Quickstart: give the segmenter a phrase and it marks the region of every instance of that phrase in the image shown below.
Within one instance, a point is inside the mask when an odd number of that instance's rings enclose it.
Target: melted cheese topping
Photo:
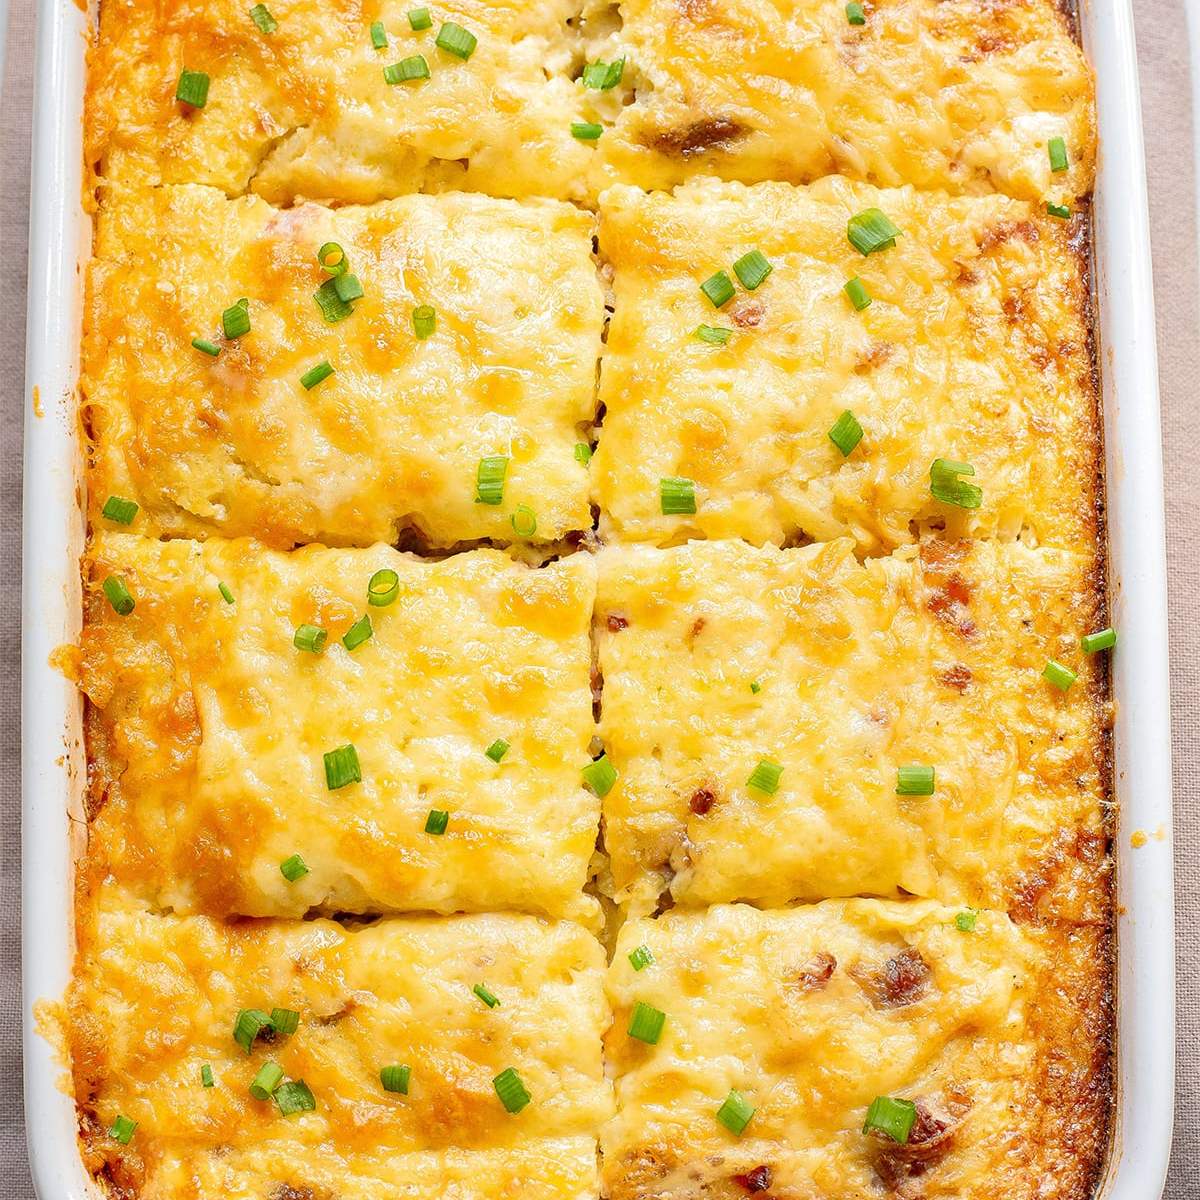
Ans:
[[[849,534],[870,554],[913,540],[912,522],[942,526],[953,536],[1023,536],[1066,547],[1083,547],[1094,538],[1099,443],[1087,328],[1085,278],[1068,223],[1038,216],[1029,205],[999,197],[954,200],[905,190],[883,192],[837,178],[802,190],[783,184],[694,184],[668,196],[615,187],[602,198],[601,246],[615,271],[615,309],[603,363],[600,397],[607,409],[593,470],[604,530],[621,539],[664,541],[699,535],[779,542],[799,535],[822,541]],[[754,293],[743,290],[719,313],[700,290],[701,282],[754,248],[766,256],[774,271]],[[969,463],[983,492],[982,507],[964,511],[932,498],[930,468],[937,457]],[[867,208],[880,207],[903,232],[895,247],[864,257],[847,240],[847,220]],[[678,476],[695,480],[698,512],[693,518],[661,514],[659,479]],[[846,458],[827,435],[841,413],[849,408],[865,430],[861,443]],[[842,287],[858,275],[874,301],[856,313]],[[727,345],[715,347],[694,336],[701,322],[733,330]]]
[[[876,1200],[881,1196],[950,1200],[1090,1196],[1105,1135],[1107,1012],[1101,987],[1102,936],[1087,928],[1018,928],[1001,913],[980,913],[973,933],[956,928],[956,910],[916,901],[903,904],[858,900],[778,913],[737,905],[631,923],[622,930],[608,981],[615,1020],[605,1048],[617,1075],[618,1114],[602,1132],[603,1182],[609,1200],[679,1200],[702,1195],[713,1200],[743,1200],[764,1168],[772,1196]],[[907,1098],[918,1105],[917,1122],[906,1146],[861,1131],[868,1107],[876,1096]],[[662,1036],[652,1047],[626,1035],[631,1009],[640,1000],[666,1013]],[[732,1088],[743,1095],[755,1112],[739,1139],[714,1116]],[[626,955],[642,943],[654,954],[655,964],[635,972]]]
[[[351,932],[331,921],[218,923],[205,918],[159,917],[102,898],[94,929],[87,929],[70,1001],[76,1094],[85,1116],[85,1144],[94,1170],[108,1164],[117,1179],[148,1197],[365,1195],[373,1182],[387,1196],[510,1197],[513,1179],[530,1172],[533,1196],[569,1200],[593,1191],[596,1128],[612,1111],[601,1059],[601,1035],[610,1018],[602,987],[604,956],[596,940],[577,926],[510,915],[385,920]],[[247,1091],[261,1065],[275,1061],[289,1079],[304,1079],[316,1100],[316,1110],[288,1117]],[[291,1036],[256,1041],[248,1054],[232,1037],[240,1009],[297,1011],[299,1026]],[[513,1067],[534,1099],[518,1115],[506,1112],[491,1081]],[[411,1067],[408,1095],[384,1091],[380,1068],[401,1063]],[[139,1122],[127,1151],[105,1133],[119,1114]],[[471,990],[483,982],[501,1001],[490,1009]],[[201,1067],[211,1066],[215,1086],[201,1086]]]
[[[638,911],[649,910],[665,887],[679,903],[699,905],[743,898],[767,905],[858,894],[929,896],[1007,910],[1100,920],[1104,913],[1103,756],[1103,665],[1079,651],[1079,636],[1098,626],[1090,559],[1017,545],[935,541],[860,565],[844,540],[795,550],[756,549],[739,542],[695,542],[670,550],[608,548],[601,554],[596,626],[604,688],[600,732],[620,779],[602,801],[615,896]],[[935,767],[935,793],[929,796],[897,796],[897,768],[914,764]],[[783,767],[777,791],[769,796],[746,785],[762,758]],[[1081,678],[1064,694],[1040,676],[1049,657],[1069,665]]]
[[[599,142],[598,178],[662,189],[705,174],[751,182],[767,179],[805,182],[836,173],[886,186],[905,184],[960,193],[1000,192],[1032,200],[1066,202],[1092,190],[1096,137],[1092,75],[1056,0],[868,0],[865,25],[850,25],[843,3],[825,0],[619,0],[620,30],[600,43],[605,57],[627,56],[632,102],[615,114],[615,126]],[[1068,171],[1053,174],[1046,143],[1057,136],[1067,143]]]
[[[106,0],[100,7],[99,35],[91,54],[85,121],[87,161],[104,182],[205,183],[236,197],[251,191],[284,205],[299,197],[364,203],[418,191],[471,190],[506,196],[582,197],[591,148],[570,135],[581,91],[570,75],[582,51],[568,22],[577,8],[570,0],[447,0],[429,5],[431,28],[414,33],[408,20],[409,0],[272,0],[268,7],[278,26],[266,35],[251,20],[244,0],[210,0],[203,4],[166,4],[153,0]],[[199,110],[175,100],[177,82],[184,69],[210,75],[207,103]],[[435,46],[437,34],[448,20],[475,36],[478,45],[466,61]],[[430,77],[389,86],[383,68],[418,55],[425,58]],[[369,26],[381,20],[389,39],[386,49],[373,48]]]
[[[587,472],[574,457],[578,426],[591,420],[604,304],[591,256],[592,218],[567,204],[519,203],[474,196],[410,197],[366,208],[331,210],[309,204],[281,212],[254,197],[229,202],[210,188],[172,187],[113,195],[101,213],[88,290],[82,388],[95,445],[90,491],[93,517],[113,492],[142,505],[135,528],[148,534],[255,536],[269,544],[394,542],[406,528],[439,545],[477,538],[514,539],[513,512],[523,503],[536,513],[538,541],[591,527]],[[320,246],[340,243],[365,293],[342,322],[326,324],[313,295],[328,277],[317,261]],[[498,455],[510,458],[501,505],[475,503],[479,459]],[[249,300],[251,332],[230,343],[222,339],[222,312],[243,297]],[[412,311],[422,304],[436,308],[437,331],[424,341],[414,335]],[[308,391],[300,377],[325,360],[335,371]],[[191,347],[197,336],[223,345],[216,359]]]
[[[595,839],[599,804],[580,779],[592,734],[588,625],[595,589],[593,563],[583,555],[535,571],[488,549],[428,563],[383,547],[345,551],[311,547],[284,556],[248,542],[155,542],[129,535],[103,535],[95,540],[79,671],[88,698],[93,820],[89,869],[96,878],[111,872],[154,902],[177,911],[302,917],[307,911],[512,909],[595,918],[596,902],[581,893]],[[347,744],[356,748],[362,779],[337,790],[328,788],[323,755]],[[367,607],[367,580],[383,567],[399,575],[399,597],[388,607]],[[129,616],[118,616],[98,588],[110,574],[123,578],[137,605]],[[320,656],[294,648],[294,631],[305,622],[326,629],[329,640]],[[340,640],[366,613],[374,635],[351,652]],[[310,871],[294,884],[283,878],[279,864],[298,852]],[[431,809],[451,814],[444,836],[424,832]],[[500,764],[484,753],[498,737],[511,743]],[[223,581],[235,599],[228,605],[217,591]]]

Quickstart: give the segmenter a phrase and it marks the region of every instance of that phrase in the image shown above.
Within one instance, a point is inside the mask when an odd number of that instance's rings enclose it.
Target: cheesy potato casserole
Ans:
[[[213,0],[100,0],[91,45],[83,143],[96,240],[86,275],[79,396],[88,527],[81,636],[55,655],[84,698],[87,842],[75,867],[77,955],[71,987],[54,1011],[75,1097],[82,1162],[110,1200],[1092,1200],[1105,1164],[1113,1103],[1111,761],[1103,464],[1089,259],[1096,139],[1092,76],[1061,0]]]

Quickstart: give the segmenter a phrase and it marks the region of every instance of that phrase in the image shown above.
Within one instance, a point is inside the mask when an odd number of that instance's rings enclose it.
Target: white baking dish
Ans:
[[[1106,419],[1112,612],[1121,640],[1114,660],[1116,792],[1120,807],[1118,846],[1118,1113],[1110,1165],[1099,1195],[1106,1200],[1158,1200],[1166,1170],[1173,1111],[1174,1002],[1172,854],[1164,547],[1159,415],[1143,147],[1130,0],[1082,0],[1082,33],[1098,77],[1101,157],[1096,202],[1098,336]],[[36,69],[37,94],[33,149],[25,442],[23,648],[23,909],[25,1101],[33,1176],[41,1200],[81,1200],[96,1193],[80,1163],[75,1137],[75,1112],[55,1050],[37,1031],[36,1004],[61,995],[69,977],[72,948],[72,862],[79,838],[84,778],[80,703],[75,690],[48,662],[53,649],[77,636],[80,608],[78,561],[83,541],[80,464],[74,396],[78,365],[81,271],[90,249],[91,223],[81,208],[81,133],[85,16],[74,0],[41,0]],[[1150,835],[1139,850],[1130,845],[1135,829]]]

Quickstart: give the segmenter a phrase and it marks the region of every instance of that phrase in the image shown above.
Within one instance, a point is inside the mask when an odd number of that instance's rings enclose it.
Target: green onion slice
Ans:
[[[222,314],[222,325],[225,338],[231,340],[241,337],[250,331],[251,323],[248,308],[248,300],[242,298],[234,305],[224,310]]]
[[[274,1099],[281,1115],[288,1116],[307,1111],[315,1111],[316,1107],[315,1098],[304,1080],[294,1080],[279,1084],[274,1093]]]
[[[467,30],[453,22],[446,22],[441,26],[434,43],[441,49],[465,61],[470,58],[477,46],[477,38]]]
[[[271,1029],[271,1020],[269,1014],[261,1010],[254,1009],[240,1010],[235,1020],[233,1036],[236,1043],[244,1049],[248,1055],[251,1051],[255,1040],[262,1032]]]
[[[535,535],[537,528],[537,521],[535,512],[528,506],[521,503],[510,517],[510,522],[515,533],[520,537],[529,538]]]
[[[599,758],[590,763],[582,769],[583,780],[595,793],[600,798],[605,797],[611,790],[618,778],[618,773],[606,753],[602,753]]]
[[[637,947],[627,955],[632,966],[635,971],[640,971],[653,964],[655,960],[652,953],[648,947],[644,944]]]
[[[916,1119],[916,1107],[914,1102],[906,1099],[883,1097],[876,1097],[869,1106],[862,1131],[864,1134],[875,1130],[884,1134],[899,1144],[906,1144]]]
[[[308,370],[300,377],[300,381],[305,390],[311,390],[334,373],[334,369],[328,361],[322,361]]]
[[[477,466],[476,493],[476,502],[491,506],[498,506],[502,503],[504,486],[509,460],[507,456],[489,456],[480,459]]]
[[[571,122],[570,130],[573,137],[581,141],[597,141],[603,133],[603,126],[599,124],[586,122]]]
[[[726,272],[718,270],[700,285],[700,289],[716,309],[720,309],[734,297],[735,291],[733,284]]]
[[[495,1008],[500,1006],[500,999],[483,983],[478,983],[472,987],[473,993],[486,1005],[490,1008]]]
[[[575,460],[581,464],[586,466],[592,458],[593,452],[589,444],[580,442],[575,444],[574,451]]]
[[[487,748],[485,752],[486,756],[494,762],[499,764],[505,756],[510,748],[510,743],[506,740],[501,738],[494,741]]]
[[[350,303],[363,297],[364,293],[361,283],[356,275],[349,273],[338,275],[334,280],[334,289],[339,299],[346,303]]]
[[[126,616],[134,610],[135,602],[122,577],[110,575],[102,582],[102,588],[112,607],[118,615]]]
[[[323,651],[328,635],[326,630],[310,624],[301,624],[295,631],[293,643],[297,649],[310,653],[319,654]]]
[[[894,246],[897,238],[901,232],[879,208],[869,208],[849,219],[847,229],[848,238],[852,245],[865,256]]]
[[[761,691],[761,683],[756,680],[751,682],[750,687],[751,694],[759,694]]]
[[[383,21],[377,20],[370,25],[370,38],[373,48],[378,50],[385,49],[388,44],[387,35]]]
[[[354,623],[342,638],[343,644],[347,650],[352,652],[373,636],[373,628],[368,614],[364,614],[358,621]]]
[[[1068,170],[1069,163],[1065,140],[1061,137],[1056,137],[1049,140],[1047,147],[1051,169],[1055,174]]]
[[[737,1091],[732,1088],[715,1114],[718,1121],[734,1134],[740,1136],[753,1116],[756,1109]]]
[[[424,56],[418,54],[404,59],[395,64],[384,67],[383,72],[385,80],[388,84],[394,85],[411,81],[431,78],[428,64]]]
[[[1081,640],[1082,650],[1086,653],[1094,653],[1114,647],[1117,640],[1116,632],[1111,626],[1102,630],[1083,636]]]
[[[872,304],[872,299],[861,278],[855,276],[844,285],[844,290],[856,311],[861,311],[868,307]]]
[[[706,324],[700,324],[694,332],[694,337],[699,340],[712,345],[724,345],[729,342],[734,331],[728,328],[711,326]]]
[[[250,10],[250,17],[262,33],[270,35],[277,27],[278,23],[262,2],[253,6]]]
[[[862,440],[863,434],[862,426],[850,410],[845,410],[828,432],[828,436],[844,457],[848,457]]]
[[[982,500],[982,489],[975,485],[962,480],[958,476],[974,477],[975,473],[974,465],[939,458],[934,460],[930,469],[930,491],[935,500],[966,509],[975,509],[980,507]]]
[[[493,1086],[504,1108],[511,1114],[518,1113],[531,1102],[531,1096],[515,1069],[509,1067],[493,1078]]]
[[[119,1143],[125,1145],[129,1144],[137,1127],[137,1122],[124,1115],[118,1115],[109,1131],[110,1136]]]
[[[319,265],[331,276],[336,277],[344,273],[348,268],[348,260],[342,245],[332,241],[323,244],[319,249],[317,254]]]
[[[353,782],[361,782],[362,777],[360,764],[355,746],[351,743],[325,753],[323,757],[327,788],[332,791],[342,788]]]
[[[390,1065],[382,1068],[380,1072],[380,1080],[385,1091],[398,1094],[408,1095],[411,1072],[409,1065]]]
[[[309,869],[299,854],[293,854],[279,864],[281,873],[288,882],[296,882],[309,873]]]
[[[201,1078],[202,1086],[206,1088],[210,1088],[215,1086],[215,1080],[212,1068],[210,1064],[206,1063],[201,1066]]]
[[[184,69],[180,74],[175,95],[175,99],[196,108],[204,108],[209,93],[210,78],[208,74]]]
[[[263,1063],[249,1087],[250,1095],[259,1101],[269,1099],[282,1081],[284,1072],[279,1065],[271,1061]]]
[[[594,90],[610,90],[622,81],[625,59],[621,58],[611,63],[606,63],[599,61],[586,65],[582,74],[582,82],[585,87]]]
[[[955,925],[958,930],[962,932],[975,932],[977,921],[977,914],[974,910],[969,910],[958,913],[955,918]]]
[[[1048,214],[1053,217],[1065,220],[1071,216],[1071,211],[1069,207],[1064,205],[1058,205],[1051,202],[1046,202],[1046,210]]]
[[[650,1005],[640,1001],[634,1005],[627,1032],[630,1037],[651,1045],[657,1044],[665,1024],[666,1014]]]
[[[448,810],[438,810],[434,809],[429,812],[424,828],[426,833],[436,836],[444,835],[448,827],[449,815]]]
[[[408,18],[411,30],[415,32],[426,30],[432,27],[432,18],[429,9],[423,7],[408,11]]]
[[[412,322],[415,335],[420,340],[425,340],[434,334],[436,327],[436,310],[430,305],[421,305],[414,309],[412,315]]]
[[[757,248],[740,257],[733,265],[733,269],[738,279],[747,290],[756,290],[767,278],[771,274],[773,267],[769,261]]]
[[[851,0],[851,2],[846,4],[845,11],[848,23],[852,25],[863,25],[867,22],[863,5],[859,0]]]
[[[382,568],[372,575],[368,583],[368,604],[377,607],[385,607],[390,605],[398,598],[400,582],[398,573],[394,570],[389,568]]]
[[[337,323],[349,317],[353,311],[352,305],[340,298],[336,288],[336,277],[326,280],[314,294],[314,299],[320,309],[323,319],[329,324]]]
[[[773,795],[777,792],[783,769],[781,765],[767,759],[761,759],[747,780],[746,786],[768,795]]]
[[[139,509],[139,505],[134,501],[115,495],[110,495],[102,508],[102,517],[120,525],[130,525]]]
[[[224,601],[228,604],[233,604],[235,600],[233,593],[226,583],[222,581],[218,585],[218,590]]]
[[[694,481],[688,478],[676,477],[660,478],[660,507],[663,515],[691,515],[697,512]]]
[[[297,1030],[299,1023],[299,1015],[297,1011],[277,1007],[272,1009],[270,1016],[271,1025],[275,1032],[283,1036],[290,1036]]]
[[[1041,676],[1062,692],[1067,692],[1077,679],[1077,674],[1062,664],[1049,658]]]
[[[899,767],[897,771],[897,782],[895,791],[897,795],[927,796],[935,794],[935,767],[926,765],[908,765]]]
[[[207,339],[197,337],[192,340],[191,345],[196,349],[209,356],[216,357],[222,352],[218,345]]]

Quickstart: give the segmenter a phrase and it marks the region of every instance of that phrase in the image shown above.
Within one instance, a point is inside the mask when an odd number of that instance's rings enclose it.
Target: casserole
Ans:
[[[1102,381],[1106,407],[1113,618],[1124,639],[1115,663],[1117,796],[1122,806],[1118,874],[1122,910],[1119,929],[1118,1122],[1106,1194],[1124,1198],[1155,1195],[1165,1167],[1169,1119],[1171,945],[1169,848],[1152,835],[1169,828],[1160,477],[1144,193],[1131,26],[1126,5],[1085,7],[1081,20],[1099,79],[1099,118],[1102,152],[1097,197],[1097,278]],[[27,538],[25,664],[26,1001],[28,1005],[27,1088],[35,1176],[43,1196],[84,1195],[87,1182],[75,1156],[73,1105],[57,1091],[58,1068],[35,1034],[34,1002],[61,994],[69,971],[71,844],[66,802],[79,814],[83,780],[77,697],[48,665],[56,647],[74,640],[80,600],[74,565],[83,540],[78,511],[73,401],[78,327],[77,265],[88,252],[87,223],[76,204],[80,189],[74,117],[44,106],[81,94],[81,16],[69,5],[50,5],[43,15],[39,48],[40,105],[38,117],[29,331],[29,380],[35,415],[27,424],[26,515],[37,527]],[[1129,839],[1136,829],[1151,835],[1136,852]]]

